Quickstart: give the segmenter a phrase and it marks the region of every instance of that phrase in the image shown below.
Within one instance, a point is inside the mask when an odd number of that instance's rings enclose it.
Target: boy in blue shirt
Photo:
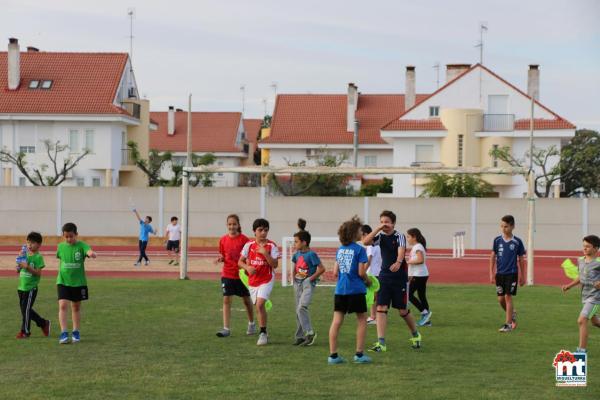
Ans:
[[[516,328],[516,313],[512,297],[517,295],[517,284],[522,287],[525,282],[525,267],[524,256],[526,251],[522,241],[512,233],[515,225],[515,221],[513,215],[506,215],[501,218],[500,226],[502,234],[494,239],[493,246],[493,250],[490,257],[490,282],[496,285],[497,296],[500,305],[505,312],[506,318],[505,322],[499,330],[499,332],[510,332]]]
[[[146,266],[150,263],[149,259],[145,251],[147,247],[149,239],[149,233],[156,234],[156,232],[150,224],[152,222],[152,218],[147,215],[143,221],[135,208],[133,210],[140,225],[139,242],[138,241],[140,255],[138,259],[134,266],[140,266],[143,258]]]
[[[319,276],[323,274],[325,270],[318,255],[309,248],[311,237],[310,233],[304,230],[302,230],[294,234],[294,247],[296,251],[292,258],[294,265],[294,283],[297,329],[295,335],[294,345],[311,346],[314,342],[316,338],[316,334],[313,329],[308,310]]]
[[[343,223],[338,230],[338,235],[342,245],[337,249],[334,274],[337,278],[335,292],[333,320],[329,332],[329,339],[330,355],[328,359],[328,364],[333,365],[343,363],[347,360],[337,354],[337,339],[345,314],[356,313],[357,318],[356,351],[354,358],[354,363],[370,363],[372,359],[364,354],[364,346],[367,324],[366,286],[370,286],[371,282],[366,273],[368,259],[364,248],[356,243],[360,238],[361,221],[355,217]]]

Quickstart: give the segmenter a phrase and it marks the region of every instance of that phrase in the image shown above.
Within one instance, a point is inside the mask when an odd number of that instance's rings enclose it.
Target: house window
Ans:
[[[29,89],[37,89],[39,87],[40,81],[38,80],[31,80],[29,83]]]
[[[44,80],[43,82],[42,80],[41,88],[44,89],[50,89],[52,85],[53,81],[51,80]]]
[[[415,159],[417,163],[427,163],[432,162],[434,161],[433,146],[434,145],[416,145],[415,148]]]
[[[92,186],[95,187],[100,187],[101,183],[101,182],[100,178],[96,177],[95,177],[93,178],[92,179]]]
[[[429,117],[439,117],[439,106],[430,106],[429,109]]]
[[[24,177],[20,177],[19,180],[19,186],[26,186],[26,178]]]
[[[69,148],[71,153],[77,153],[79,150],[79,132],[76,130],[70,130],[69,141]]]
[[[495,154],[494,156],[493,154],[492,159],[492,167],[497,168],[498,166],[498,159]],[[497,151],[499,146],[496,144],[495,144],[491,147],[493,147],[493,151],[495,152]]]
[[[91,153],[95,152],[94,151],[94,130],[86,130],[85,135],[85,148]]]
[[[20,146],[19,148],[19,152],[22,153],[35,153],[35,146]]]
[[[364,166],[367,167],[376,167],[377,165],[377,156],[375,155],[364,156]]]
[[[458,149],[457,160],[457,165],[458,167],[462,167],[463,165],[463,147],[464,135],[460,134],[462,135],[458,135],[458,146],[457,151]]]
[[[84,178],[76,178],[76,185],[79,187],[83,187],[85,186],[85,182]]]
[[[220,161],[218,162],[217,163],[218,166],[223,166],[223,162]],[[222,177],[223,175],[223,173],[218,173],[217,176]]]

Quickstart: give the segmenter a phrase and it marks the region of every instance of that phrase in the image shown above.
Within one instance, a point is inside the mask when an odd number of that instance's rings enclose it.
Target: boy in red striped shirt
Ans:
[[[238,266],[246,271],[249,277],[249,288],[252,301],[255,305],[257,310],[260,332],[257,345],[261,346],[268,344],[267,325],[267,315],[265,304],[269,297],[274,285],[275,278],[275,274],[274,270],[277,269],[279,253],[277,245],[273,242],[267,239],[269,228],[269,223],[266,219],[260,218],[253,222],[253,230],[255,235],[255,239],[247,243],[243,248]]]

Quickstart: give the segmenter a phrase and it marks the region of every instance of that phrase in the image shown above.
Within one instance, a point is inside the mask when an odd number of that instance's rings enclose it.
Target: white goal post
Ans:
[[[523,175],[528,174],[528,180],[531,188],[533,178],[533,174],[525,168],[512,167],[500,168],[458,167],[436,167],[430,166],[408,167],[352,167],[342,166],[336,167],[314,166],[244,166],[240,167],[230,166],[218,166],[211,165],[193,167],[187,166],[183,167],[182,200],[182,213],[181,217],[182,235],[180,258],[180,279],[187,279],[188,262],[187,257],[188,242],[189,208],[189,174],[194,173],[243,173],[276,174],[345,175],[386,174],[384,175],[407,174],[473,174],[480,175],[484,174]],[[527,200],[530,209],[528,221],[529,238],[527,246],[528,258],[527,285],[533,285],[533,239],[535,216],[533,210],[535,199],[531,194]],[[288,276],[288,261],[285,260],[285,270],[282,266],[282,285],[286,287]],[[289,258],[285,245],[283,249],[285,258]],[[314,237],[314,240],[321,239],[330,239]]]

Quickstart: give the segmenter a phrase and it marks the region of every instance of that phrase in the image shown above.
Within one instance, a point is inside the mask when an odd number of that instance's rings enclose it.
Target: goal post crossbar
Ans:
[[[435,167],[431,166],[411,167],[358,167],[340,166],[336,167],[316,166],[209,166],[184,167],[182,171],[190,173],[249,173],[272,174],[296,174],[335,175],[346,174],[350,175],[363,174],[475,174],[490,174],[513,175],[522,175],[527,173],[527,169],[516,167],[499,168],[477,167]]]

